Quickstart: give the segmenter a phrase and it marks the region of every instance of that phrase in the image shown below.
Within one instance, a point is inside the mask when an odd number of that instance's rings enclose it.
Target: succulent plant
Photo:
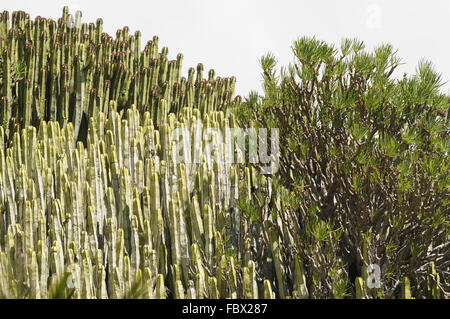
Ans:
[[[1,123],[8,137],[12,137],[13,133],[31,124],[38,126],[41,121],[58,121],[61,126],[71,121],[74,126],[74,139],[85,141],[89,119],[99,112],[107,113],[112,101],[115,102],[117,110],[124,113],[133,104],[142,114],[148,110],[158,128],[162,119],[171,111],[177,113],[184,107],[198,108],[204,113],[225,108],[234,102],[233,97],[235,78],[214,78],[214,71],[210,70],[208,79],[203,79],[203,67],[200,63],[197,68],[197,76],[190,75],[189,80],[181,76],[182,54],[178,54],[175,60],[169,60],[167,47],[162,48],[160,53],[158,46],[159,40],[157,35],[141,49],[141,35],[139,31],[130,36],[128,26],[116,32],[118,37],[114,38],[103,32],[103,21],[99,18],[96,24],[73,23],[66,7],[63,11],[63,15],[58,21],[37,17],[32,21],[26,12],[18,11],[11,15],[6,11],[0,14],[0,61],[1,67],[0,74],[2,101]],[[82,17],[77,15],[77,21]]]
[[[223,186],[234,183],[236,190],[240,187],[238,177],[230,175],[245,169],[236,164],[231,171],[221,169],[197,149],[201,163],[177,163],[170,137],[176,128],[184,128],[192,135],[199,120],[207,127],[221,128],[225,135],[224,121],[233,123],[231,109],[235,79],[215,78],[213,69],[203,80],[203,65],[190,69],[188,79],[181,77],[182,54],[169,61],[167,47],[158,52],[158,37],[154,37],[141,51],[141,33],[130,36],[126,27],[118,31],[115,39],[102,32],[102,19],[95,24],[70,24],[67,7],[57,22],[37,17],[33,22],[25,12],[14,12],[9,28],[9,12],[0,14],[1,81],[0,172],[0,298],[125,298],[138,296],[148,298],[219,298],[244,296],[238,273],[239,266],[233,258],[226,255],[226,215],[230,214],[231,195]],[[253,297],[258,297],[254,262],[248,260],[248,273]],[[202,139],[200,145],[210,142]]]

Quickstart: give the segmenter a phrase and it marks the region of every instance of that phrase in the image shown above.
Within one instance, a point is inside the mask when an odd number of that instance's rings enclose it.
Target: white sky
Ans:
[[[226,77],[234,75],[237,79],[236,93],[245,97],[251,89],[261,91],[261,70],[258,59],[269,50],[274,53],[282,66],[292,61],[291,45],[298,37],[315,35],[318,39],[338,45],[343,37],[356,37],[365,42],[368,50],[382,43],[391,43],[405,63],[397,74],[412,73],[421,58],[431,59],[446,83],[442,91],[450,94],[450,0],[419,1],[415,0],[342,0],[338,1],[326,0],[279,0],[275,1],[255,0],[170,0],[146,1],[128,0],[115,1],[95,0],[22,0],[8,1],[2,0],[1,10],[24,10],[34,19],[36,15],[56,19],[60,17],[63,5],[68,5],[72,13],[80,9],[83,13],[83,22],[95,22],[98,17],[103,18],[105,32],[114,35],[117,29],[127,25],[132,33],[137,30],[142,31],[143,45],[155,35],[160,37],[160,47],[165,46],[169,47],[169,59],[175,59],[178,52],[184,53],[183,75],[187,75],[187,68],[203,63],[206,71],[213,67],[217,76]]]

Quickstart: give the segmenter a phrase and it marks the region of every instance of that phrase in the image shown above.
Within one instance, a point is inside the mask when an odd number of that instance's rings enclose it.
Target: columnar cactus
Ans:
[[[365,285],[364,281],[362,277],[357,277],[355,280],[356,298],[357,299],[365,299]]]
[[[13,131],[30,124],[39,124],[41,120],[56,121],[62,126],[69,121],[74,123],[74,139],[83,139],[87,132],[87,120],[99,112],[107,113],[111,101],[117,102],[117,110],[125,112],[133,103],[141,113],[148,111],[158,116],[154,117],[157,127],[169,111],[178,112],[184,107],[198,107],[202,113],[225,108],[232,103],[235,78],[214,78],[212,69],[208,80],[203,79],[203,66],[198,64],[196,80],[181,77],[182,54],[178,54],[175,60],[169,60],[168,49],[163,47],[160,53],[158,45],[159,40],[156,36],[141,50],[141,32],[130,35],[128,27],[118,30],[116,39],[103,32],[103,23],[100,18],[96,24],[81,23],[81,15],[71,16],[66,6],[63,11],[63,16],[57,22],[39,17],[32,21],[29,16],[23,12],[13,12],[11,26],[9,12],[3,12],[0,16],[0,47],[2,67],[1,72],[1,98],[2,111],[0,115],[1,123],[8,136],[12,136]],[[166,101],[163,108],[162,98]]]
[[[402,280],[401,287],[402,293],[401,291],[402,299],[412,299],[411,294],[410,286],[410,282],[408,277],[404,277]]]
[[[429,266],[428,267],[428,273],[427,284],[428,293],[429,297],[435,299],[439,299],[440,297],[440,290],[439,286],[440,282],[440,278],[439,274],[437,274],[434,262],[430,262]]]

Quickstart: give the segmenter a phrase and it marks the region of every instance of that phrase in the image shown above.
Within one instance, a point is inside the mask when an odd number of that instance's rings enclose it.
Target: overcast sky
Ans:
[[[383,43],[391,43],[405,63],[397,74],[412,73],[422,57],[431,60],[446,82],[450,81],[450,0],[420,0],[342,0],[338,1],[326,0],[279,0],[275,1],[253,0],[163,0],[125,0],[118,1],[90,0],[15,0],[2,3],[1,9],[10,11],[21,10],[28,12],[34,20],[36,15],[56,19],[60,17],[64,5],[68,5],[73,14],[78,10],[83,11],[83,22],[95,22],[100,16],[104,21],[104,31],[114,36],[117,29],[127,25],[133,33],[137,30],[142,31],[143,45],[155,35],[160,37],[160,47],[165,46],[169,47],[169,58],[174,59],[180,51],[184,56],[183,74],[187,75],[187,69],[202,62],[207,70],[214,68],[218,76],[226,77],[234,75],[237,79],[236,93],[245,96],[253,89],[261,92],[261,72],[258,59],[269,50],[274,53],[282,66],[292,61],[291,45],[299,36],[315,36],[319,39],[338,45],[343,37],[356,37],[364,41],[369,49]],[[450,82],[441,89],[450,95]]]

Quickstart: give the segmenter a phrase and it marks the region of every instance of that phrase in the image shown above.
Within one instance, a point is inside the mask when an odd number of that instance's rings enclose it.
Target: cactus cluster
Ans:
[[[169,138],[175,128],[186,128],[193,136],[197,125],[220,130],[236,125],[234,117],[230,112],[210,111],[202,116],[200,109],[184,108],[177,114],[171,113],[160,118],[160,128],[156,128],[151,113],[147,111],[142,115],[134,105],[122,115],[118,114],[116,102],[111,100],[107,114],[100,112],[89,119],[86,148],[81,141],[74,143],[74,126],[70,121],[62,127],[55,121],[41,122],[38,129],[31,125],[15,133],[10,147],[0,147],[0,234],[0,298],[54,298],[54,286],[63,285],[62,297],[79,298],[124,298],[140,292],[139,296],[149,298],[274,298],[273,286],[284,298],[285,270],[281,260],[277,231],[271,226],[270,244],[277,281],[262,277],[258,268],[262,262],[253,260],[249,250],[255,239],[247,236],[254,225],[238,211],[240,196],[247,200],[252,187],[270,187],[270,178],[258,175],[247,165],[226,161],[225,143],[210,141],[206,135],[201,135],[200,146],[212,143],[218,147],[213,161],[201,146],[193,151],[202,159],[198,162],[175,162],[175,143]],[[301,259],[295,259],[293,276],[299,297],[308,297]],[[0,127],[0,141],[5,139],[4,129]],[[269,214],[263,220],[270,225],[272,218]]]
[[[32,21],[27,13],[20,11],[12,13],[11,18],[7,11],[0,13],[0,22],[1,104],[0,121],[8,137],[12,138],[13,133],[29,125],[38,126],[41,121],[57,121],[62,127],[69,122],[73,123],[75,140],[85,140],[89,118],[100,112],[107,114],[111,100],[116,102],[118,111],[125,111],[133,104],[142,112],[149,111],[152,115],[163,109],[162,100],[166,100],[165,113],[176,113],[185,107],[198,108],[203,115],[213,110],[226,108],[232,101],[234,91],[235,77],[225,78],[215,77],[214,70],[209,70],[208,79],[204,79],[202,64],[189,69],[187,78],[181,76],[183,55],[179,53],[176,60],[170,60],[166,46],[159,52],[158,44],[159,40],[155,35],[141,51],[141,34],[138,30],[134,35],[130,35],[128,26],[118,30],[115,38],[103,32],[103,21],[99,18],[96,23],[81,23],[81,14],[76,14],[76,22],[65,7],[61,18],[56,21],[39,17]]]
[[[134,105],[121,117],[114,101],[109,104],[108,114],[101,112],[90,118],[86,148],[82,142],[74,143],[74,125],[70,122],[62,127],[57,121],[41,122],[37,130],[33,125],[15,133],[10,148],[0,147],[0,234],[0,296],[8,298],[26,296],[32,298],[48,298],[52,285],[63,279],[72,297],[87,298],[123,298],[129,294],[134,284],[140,284],[147,298],[228,298],[239,297],[258,298],[254,260],[248,260],[242,269],[238,271],[235,256],[226,252],[233,248],[241,255],[245,255],[246,243],[238,237],[238,245],[233,245],[228,233],[238,233],[230,208],[235,205],[240,188],[247,186],[238,175],[244,175],[242,164],[232,164],[228,168],[219,164],[226,161],[209,161],[199,148],[201,163],[176,163],[168,135],[177,127],[186,127],[193,131],[197,120],[201,119],[206,127],[225,127],[234,121],[233,116],[220,111],[211,111],[202,116],[199,109],[185,108],[177,115],[171,113],[163,119],[159,130],[155,127],[150,111],[142,115]],[[264,295],[272,297],[271,284],[264,281]],[[4,140],[4,129],[0,127],[0,140]]]
[[[201,160],[195,163],[179,163],[174,160],[174,148],[170,138],[174,129],[183,128],[193,135],[197,125],[222,130],[237,126],[229,109],[241,99],[233,97],[235,78],[216,78],[213,69],[204,80],[202,64],[189,69],[187,79],[181,76],[182,54],[169,62],[167,47],[158,52],[158,38],[154,37],[142,51],[140,32],[130,37],[128,27],[118,31],[115,39],[102,32],[102,19],[96,25],[81,23],[79,15],[74,25],[69,23],[68,9],[64,8],[62,17],[57,22],[37,17],[33,22],[25,12],[13,12],[11,22],[8,11],[0,14],[1,81],[0,174],[0,298],[123,298],[136,296],[151,298],[240,298],[275,297],[270,279],[257,282],[257,268],[248,253],[250,242],[241,231],[248,228],[248,223],[236,207],[240,194],[250,194],[250,168],[242,164],[230,164],[225,158],[213,160],[201,152],[205,144],[216,145],[214,156],[224,157],[224,142],[201,139],[200,147],[192,150]],[[272,241],[276,270],[280,270],[275,232]]]

